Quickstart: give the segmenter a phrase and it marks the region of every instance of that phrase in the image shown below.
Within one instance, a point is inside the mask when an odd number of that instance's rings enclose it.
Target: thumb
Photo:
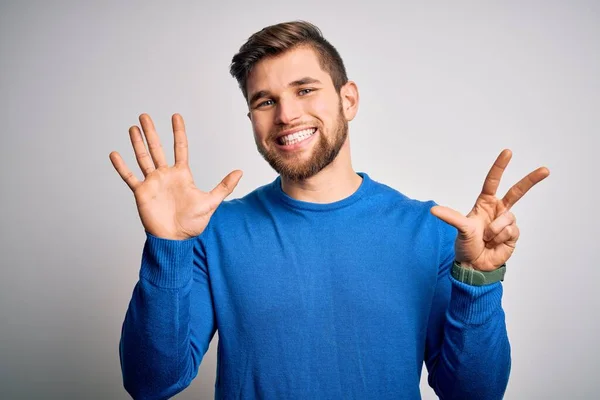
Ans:
[[[435,206],[431,208],[430,212],[435,216],[458,229],[461,232],[467,232],[469,227],[469,222],[467,218],[458,212],[450,208],[443,206]]]
[[[210,193],[215,208],[228,196],[231,194],[239,182],[243,174],[242,170],[234,170],[227,175]]]

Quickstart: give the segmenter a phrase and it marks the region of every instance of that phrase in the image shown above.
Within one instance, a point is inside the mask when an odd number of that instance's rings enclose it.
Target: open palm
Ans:
[[[168,166],[152,120],[146,113],[139,117],[148,148],[144,143],[140,129],[136,126],[132,126],[129,131],[131,141],[138,164],[145,178],[140,182],[125,164],[118,152],[110,153],[110,160],[121,177],[133,191],[141,221],[146,231],[158,237],[177,240],[182,240],[200,235],[207,226],[211,216],[219,205],[233,190],[243,174],[238,170],[232,171],[211,192],[203,192],[196,187],[188,163],[188,145],[183,118],[178,114],[172,115],[175,161],[174,166]]]

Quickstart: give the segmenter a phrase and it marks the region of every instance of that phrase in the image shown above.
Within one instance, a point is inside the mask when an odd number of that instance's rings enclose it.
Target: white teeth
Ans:
[[[311,136],[316,132],[316,128],[309,128],[311,129],[307,129],[300,131],[296,132],[292,134],[284,136],[279,139],[281,144],[287,145],[291,145],[299,142],[302,141]]]

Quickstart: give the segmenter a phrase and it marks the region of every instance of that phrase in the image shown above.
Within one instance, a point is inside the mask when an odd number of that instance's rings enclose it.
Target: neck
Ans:
[[[291,197],[297,200],[316,203],[330,203],[338,201],[348,197],[354,193],[362,183],[362,178],[353,169],[351,162],[349,140],[347,139],[335,160],[328,166],[312,177],[301,181],[292,181],[282,176],[281,179],[282,190]]]

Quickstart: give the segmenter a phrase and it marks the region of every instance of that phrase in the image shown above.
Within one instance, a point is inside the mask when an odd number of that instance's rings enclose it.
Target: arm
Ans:
[[[201,361],[215,332],[214,313],[202,242],[197,238],[179,241],[158,238],[148,233],[143,252],[140,278],[134,289],[122,328],[119,351],[125,389],[136,399],[161,399],[168,398],[185,389],[196,375]]]
[[[435,295],[432,304],[425,359],[430,372],[429,383],[442,399],[491,399],[502,398],[507,385],[510,368],[510,348],[506,331],[504,313],[501,306],[502,284],[498,282],[482,286],[473,286],[454,280],[449,271],[455,259],[461,264],[481,274],[496,273],[507,261],[514,251],[520,233],[514,215],[509,211],[531,188],[549,175],[549,170],[544,167],[536,169],[510,188],[502,199],[497,198],[496,194],[502,175],[512,156],[511,150],[504,150],[499,155],[489,171],[473,208],[466,216],[450,208],[435,205],[430,212],[444,222],[440,225],[440,267]]]
[[[457,233],[452,227],[440,221],[441,252],[438,281],[431,309],[426,346],[425,361],[429,374],[428,382],[441,399],[502,399],[507,386],[511,364],[510,349],[505,323],[504,312],[501,305],[502,283],[495,283],[484,286],[472,286],[458,281],[450,275],[450,269],[454,260],[454,239]]]
[[[241,177],[241,171],[232,171],[211,192],[204,192],[196,187],[188,164],[187,137],[182,117],[178,114],[172,115],[175,161],[173,166],[168,165],[152,120],[147,114],[141,114],[140,119],[145,141],[139,127],[132,126],[129,132],[136,159],[144,176],[144,181],[139,181],[117,152],[110,153],[110,160],[121,177],[133,192],[141,221],[147,235],[143,253],[139,281],[135,287],[123,325],[119,350],[124,386],[134,398],[159,399],[170,397],[187,387],[196,374],[201,361],[215,332],[214,313],[204,250],[201,236],[218,206],[233,190]]]

